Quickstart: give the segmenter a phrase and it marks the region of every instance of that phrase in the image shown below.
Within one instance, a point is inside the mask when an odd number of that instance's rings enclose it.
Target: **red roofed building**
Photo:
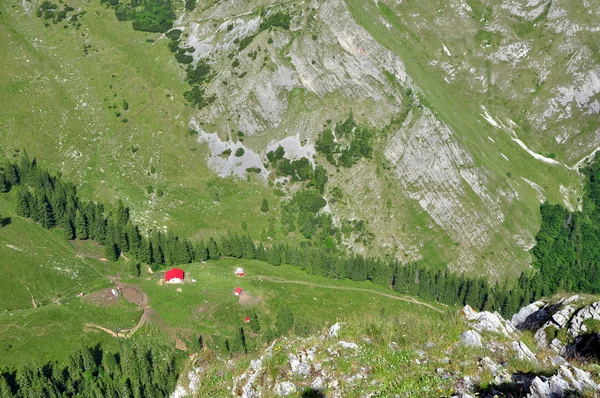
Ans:
[[[241,287],[237,287],[234,292],[234,295],[239,296],[241,295],[243,289]]]
[[[174,268],[165,272],[165,283],[183,283],[184,279],[184,271],[180,269],[176,268]]]
[[[251,321],[250,317],[245,317],[244,321],[245,323],[249,323]]]

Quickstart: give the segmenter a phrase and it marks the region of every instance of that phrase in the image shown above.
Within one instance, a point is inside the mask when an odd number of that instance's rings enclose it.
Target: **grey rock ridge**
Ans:
[[[347,333],[348,324],[339,322],[311,337],[281,337],[268,346],[256,359],[250,360],[249,366],[233,376],[231,391],[232,396],[248,398],[280,396],[297,396],[308,388],[331,397],[366,397],[379,396],[384,385],[390,381],[374,377],[373,372],[378,363],[395,370],[390,358],[407,356],[398,374],[415,372],[423,377],[452,382],[452,397],[487,397],[514,396],[534,398],[554,398],[572,396],[599,396],[598,374],[579,357],[575,363],[566,351],[558,355],[546,347],[539,347],[531,343],[534,330],[521,330],[526,319],[534,316],[536,327],[543,328],[532,310],[559,313],[564,306],[576,306],[574,314],[567,324],[580,325],[578,330],[583,330],[586,322],[580,319],[595,319],[599,303],[587,303],[577,296],[548,302],[538,302],[524,308],[509,322],[498,314],[484,311],[478,312],[467,305],[455,315],[466,329],[450,347],[438,347],[438,342],[430,341],[409,350],[392,341],[376,346],[370,338],[353,338]],[[186,379],[181,380],[172,397],[203,397],[198,387],[203,377],[209,377],[201,360],[193,363]],[[220,359],[222,366],[229,369],[234,366],[235,360]],[[338,368],[344,361],[352,366]],[[374,355],[369,363],[364,358],[369,355]],[[515,368],[515,362],[523,365]],[[388,376],[394,378],[393,372]]]
[[[438,11],[421,2],[331,0],[254,2],[234,0],[226,2],[210,2],[178,17],[175,28],[183,31],[182,47],[193,48],[194,63],[205,61],[213,67],[214,77],[205,87],[206,95],[215,99],[193,115],[189,123],[210,150],[206,163],[220,176],[247,179],[247,169],[260,170],[260,177],[268,181],[269,170],[264,167],[266,152],[293,139],[295,146],[311,161],[328,166],[330,188],[339,187],[345,194],[345,201],[333,201],[329,189],[324,193],[336,224],[345,219],[366,221],[374,242],[370,245],[358,238],[344,241],[351,251],[379,255],[382,251],[411,262],[435,253],[455,271],[476,271],[496,279],[525,269],[531,263],[528,251],[534,244],[539,222],[539,202],[549,199],[575,209],[580,186],[574,166],[600,145],[595,122],[579,132],[576,123],[593,119],[600,112],[596,55],[586,36],[598,28],[563,4],[543,2],[536,6],[510,1],[487,5],[485,16],[463,1],[446,2]],[[331,166],[315,150],[315,141],[324,127],[345,120],[351,112],[358,122],[378,132],[374,160],[362,160],[349,169]],[[514,31],[513,19],[533,17],[548,19],[543,28],[558,44],[547,50],[561,59],[554,67],[540,40]],[[290,16],[289,28],[261,29],[261,23],[278,12]],[[224,149],[245,149],[243,157],[221,157]],[[296,188],[289,181],[277,180],[288,197]],[[408,15],[431,15],[432,25]],[[244,132],[243,144],[235,139],[237,132]],[[596,12],[586,5],[580,12]],[[536,20],[527,29],[538,29]]]

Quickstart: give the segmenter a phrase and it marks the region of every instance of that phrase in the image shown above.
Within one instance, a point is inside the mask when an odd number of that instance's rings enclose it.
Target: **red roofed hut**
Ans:
[[[241,287],[236,287],[235,292],[234,290],[234,295],[239,296],[240,296],[243,290]]]
[[[165,283],[183,283],[184,279],[184,271],[180,269],[176,268],[174,268],[165,272]]]
[[[245,317],[244,322],[246,323],[250,323],[251,319],[250,317]]]

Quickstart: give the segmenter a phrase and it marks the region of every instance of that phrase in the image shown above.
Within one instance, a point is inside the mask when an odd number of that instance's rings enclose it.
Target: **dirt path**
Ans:
[[[150,307],[146,307],[138,323],[134,327],[126,329],[121,329],[117,332],[99,325],[91,323],[86,323],[85,326],[90,327],[96,328],[105,332],[117,338],[128,338],[132,336],[137,330],[149,321],[154,311]]]
[[[136,285],[123,283],[115,280],[115,284],[121,291],[122,296],[128,301],[138,305],[140,309],[143,309],[143,313],[139,321],[133,328],[121,329],[117,332],[116,331],[97,324],[89,323],[84,324],[86,327],[95,328],[103,331],[117,338],[129,338],[133,336],[137,330],[152,320],[176,342],[176,348],[184,351],[188,351],[185,342],[179,338],[173,329],[166,326],[159,315],[149,304],[149,297]]]
[[[314,287],[332,289],[338,290],[357,291],[371,293],[383,296],[389,298],[393,299],[407,302],[419,305],[424,306],[438,312],[443,314],[443,311],[429,304],[421,302],[412,297],[401,297],[394,295],[381,292],[374,290],[369,289],[340,286],[322,285],[303,281],[289,280],[277,277],[271,277],[262,275],[257,278],[276,283],[289,284],[296,284]]]

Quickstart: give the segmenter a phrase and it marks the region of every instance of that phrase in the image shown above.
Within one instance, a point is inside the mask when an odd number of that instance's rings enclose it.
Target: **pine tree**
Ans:
[[[130,261],[129,264],[129,271],[130,275],[135,277],[139,277],[141,273],[140,263],[139,263],[135,261]]]
[[[209,241],[208,248],[209,258],[212,259],[217,259],[221,256],[220,255],[219,249],[215,240],[211,237]]]
[[[48,229],[52,228],[55,225],[53,211],[51,206],[45,194],[41,193],[39,196],[37,201],[38,207],[38,215],[40,224],[45,228]]]
[[[269,204],[267,200],[267,199],[264,198],[261,205],[261,210],[263,213],[267,213],[269,210]]]
[[[117,246],[114,242],[108,241],[105,245],[104,247],[105,251],[105,257],[108,261],[115,262],[116,262],[120,254],[119,250]]]
[[[82,212],[78,210],[76,214],[75,223],[76,234],[77,238],[83,240],[88,239],[89,235],[89,227],[88,222],[86,217]]]
[[[245,354],[249,353],[248,352],[247,348],[246,341],[245,333],[243,327],[240,327],[239,332],[239,339],[241,343],[241,345]]]
[[[31,217],[31,206],[32,198],[29,192],[26,187],[22,187],[18,190],[17,197],[17,215],[27,218]]]
[[[0,174],[0,193],[4,193],[10,191],[11,186],[6,177],[4,174]]]
[[[6,177],[7,181],[11,186],[15,186],[19,185],[20,181],[19,176],[16,165],[15,165],[11,163],[7,165],[5,172]]]
[[[69,220],[63,220],[60,225],[60,226],[63,230],[63,236],[68,240],[73,240],[75,237],[74,229],[73,226]]]
[[[252,330],[254,333],[258,333],[260,331],[261,327],[256,313],[254,313],[250,321],[250,326]]]
[[[240,239],[240,237],[236,234],[234,234],[230,239],[231,252],[231,256],[237,258],[241,258],[242,256],[242,245]]]
[[[152,243],[148,240],[141,246],[143,247],[141,256],[143,261],[147,264],[152,264],[154,263],[153,254],[153,250]]]

